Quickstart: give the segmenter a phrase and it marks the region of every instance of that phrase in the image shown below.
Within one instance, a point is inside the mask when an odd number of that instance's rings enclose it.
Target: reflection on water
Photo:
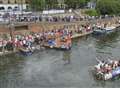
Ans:
[[[105,46],[110,47],[114,48],[114,44],[119,41],[117,40],[119,37],[119,33],[117,31],[116,33],[112,33],[112,34],[100,37],[98,37],[97,43],[97,47],[99,48],[103,48],[103,49],[107,47]]]
[[[113,34],[96,38],[91,36],[88,36],[77,39],[74,40],[72,49],[69,51],[62,51],[52,50],[48,49],[44,51],[40,51],[31,56],[27,57],[19,56],[21,55],[16,54],[0,57],[0,88],[71,88],[69,87],[76,88],[111,88],[116,87],[114,88],[119,88],[120,84],[120,80],[108,81],[107,82],[94,80],[93,76],[92,76],[90,71],[91,71],[93,65],[96,64],[95,58],[98,57],[103,59],[107,59],[109,57],[113,58],[111,59],[119,58],[120,56],[119,51],[120,53],[120,33],[113,33]]]
[[[71,62],[71,51],[64,51],[63,54],[63,60],[65,63],[66,64],[70,64]]]

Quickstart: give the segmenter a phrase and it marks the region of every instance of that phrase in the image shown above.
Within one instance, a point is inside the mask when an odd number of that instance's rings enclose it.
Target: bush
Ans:
[[[119,0],[98,0],[96,6],[96,10],[98,11],[103,15],[110,14],[108,15],[113,14],[119,14],[120,12],[120,5]]]
[[[95,9],[91,9],[84,12],[86,13],[86,14],[90,16],[99,16],[100,15],[99,12],[98,13]]]

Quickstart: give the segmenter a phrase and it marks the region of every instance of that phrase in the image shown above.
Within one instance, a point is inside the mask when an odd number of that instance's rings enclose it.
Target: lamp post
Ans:
[[[9,25],[9,29],[11,40],[13,40],[13,35],[14,27],[14,23],[11,23],[10,21]]]
[[[9,24],[9,32],[11,41],[15,40],[14,39],[14,33],[13,33],[15,26],[13,22],[12,24],[10,19]],[[16,50],[16,46],[15,48],[14,43],[12,47],[13,51],[14,53]]]
[[[21,13],[23,16],[23,0],[21,0],[20,4],[21,2]]]
[[[37,5],[35,5],[35,20],[34,18],[36,24],[36,19],[37,15],[36,17],[37,13]],[[37,3],[37,0],[35,0],[35,3]]]
[[[11,21],[11,16],[9,14],[9,20],[8,24],[9,32],[11,39],[12,41],[13,39],[13,33],[14,27],[14,23],[15,22]]]

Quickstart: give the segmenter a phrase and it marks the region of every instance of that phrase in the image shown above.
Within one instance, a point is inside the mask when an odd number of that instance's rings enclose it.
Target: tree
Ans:
[[[100,14],[94,9],[88,9],[90,10],[86,10],[85,13],[90,16],[99,16]]]
[[[88,2],[91,0],[68,0],[70,1],[66,0],[65,1],[66,6],[67,4],[67,8],[73,8],[74,9],[82,7],[84,7],[87,3]]]
[[[58,7],[58,1],[56,0],[45,0],[47,10],[48,9],[54,9]]]
[[[98,12],[99,11],[101,14],[105,15],[106,14],[116,14],[120,13],[120,5],[119,0],[97,0],[96,8]]]
[[[29,3],[32,10],[38,11],[39,10],[43,10],[45,7],[45,0],[31,0]]]
[[[29,3],[32,10],[37,10],[50,9],[56,9],[58,6],[58,1],[56,0],[31,0]]]

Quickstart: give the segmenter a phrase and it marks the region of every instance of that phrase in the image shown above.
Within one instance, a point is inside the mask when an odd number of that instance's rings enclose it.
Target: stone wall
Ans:
[[[27,26],[27,27],[22,29],[22,28],[18,30],[17,28],[16,30],[16,27],[15,28],[11,28],[13,33],[14,34],[23,33],[23,34],[31,32],[38,32],[36,33],[48,30],[61,29],[65,27],[68,27],[69,30],[73,30],[78,26],[84,24],[94,24],[98,22],[101,23],[108,23],[113,24],[120,18],[114,18],[112,19],[108,19],[96,20],[86,21],[72,22],[55,22],[57,23],[53,22],[48,22],[50,23],[47,22],[33,23],[17,25],[15,26],[21,26],[22,27],[23,26]],[[0,34],[4,34],[5,32],[5,34],[8,33],[6,34],[10,33],[10,27],[9,29],[8,25],[0,25]]]

